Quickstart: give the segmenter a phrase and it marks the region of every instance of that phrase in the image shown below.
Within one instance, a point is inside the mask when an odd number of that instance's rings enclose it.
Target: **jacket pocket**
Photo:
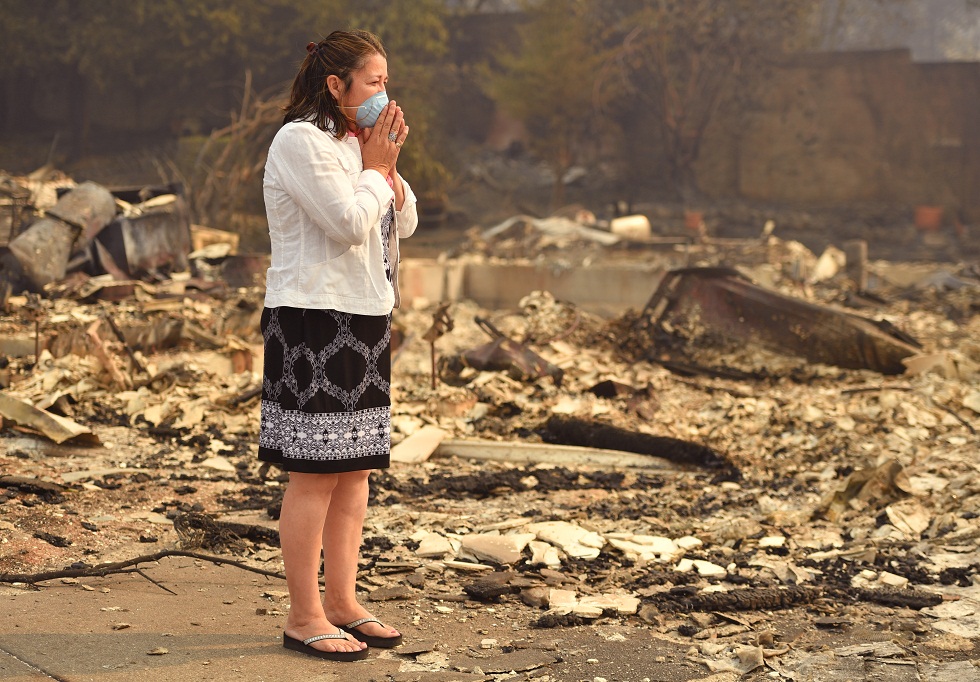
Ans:
[[[340,252],[327,261],[302,267],[299,271],[299,288],[304,294],[312,296],[337,295],[346,297],[362,295],[365,284],[363,272],[365,267],[360,253],[348,246],[330,242],[333,246],[343,248]]]
[[[328,263],[344,256],[350,251],[351,247],[350,245],[335,241],[331,239],[327,239],[323,249],[324,259],[321,263]]]
[[[305,295],[312,296],[317,296],[335,292],[337,283],[343,281],[338,275],[337,268],[331,268],[328,262],[301,267],[298,274],[298,283],[300,291]]]

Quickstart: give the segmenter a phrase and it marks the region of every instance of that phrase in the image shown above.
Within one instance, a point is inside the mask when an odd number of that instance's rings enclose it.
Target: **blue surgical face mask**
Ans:
[[[376,123],[381,113],[389,101],[386,91],[380,91],[369,97],[357,107],[357,112],[354,120],[359,128],[372,128]],[[342,107],[347,109],[351,109],[355,107]]]

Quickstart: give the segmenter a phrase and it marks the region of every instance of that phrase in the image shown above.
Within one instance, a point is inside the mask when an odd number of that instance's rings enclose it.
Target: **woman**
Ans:
[[[417,224],[416,198],[395,169],[399,151],[409,132],[401,108],[386,99],[387,57],[379,38],[365,31],[338,31],[310,45],[292,87],[282,126],[271,144],[265,169],[264,192],[272,250],[262,322],[265,350],[259,457],[290,472],[280,517],[280,537],[291,605],[284,629],[284,647],[322,658],[353,661],[367,656],[369,647],[394,647],[401,642],[401,634],[372,617],[356,600],[355,581],[370,469],[388,467],[390,444],[390,313],[398,303],[398,238],[411,236]],[[324,562],[324,592],[321,600],[318,576],[321,548]]]

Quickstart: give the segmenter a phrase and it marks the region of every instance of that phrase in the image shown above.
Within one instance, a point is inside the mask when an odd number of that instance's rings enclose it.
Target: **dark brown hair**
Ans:
[[[293,83],[288,104],[284,108],[283,124],[299,120],[311,122],[322,130],[331,132],[340,140],[347,135],[348,121],[327,85],[327,76],[334,75],[338,76],[346,89],[351,86],[353,72],[361,68],[373,54],[388,58],[379,38],[370,32],[359,30],[346,31],[335,31],[319,42],[309,44],[306,56]]]

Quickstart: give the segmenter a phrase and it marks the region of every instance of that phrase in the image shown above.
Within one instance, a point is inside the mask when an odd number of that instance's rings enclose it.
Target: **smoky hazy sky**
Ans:
[[[824,0],[821,19],[825,50],[864,50],[898,48],[910,48],[914,61],[927,62],[952,61],[980,61],[980,0]]]

